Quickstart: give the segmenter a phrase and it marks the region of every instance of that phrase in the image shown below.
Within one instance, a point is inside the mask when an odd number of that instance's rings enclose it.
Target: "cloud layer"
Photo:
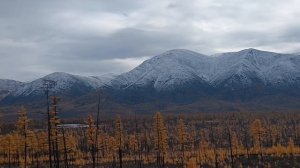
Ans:
[[[300,12],[298,8],[300,2],[296,0],[289,0],[285,1],[279,0],[198,0],[189,1],[179,0],[167,0],[163,1],[157,0],[115,0],[105,1],[91,0],[87,1],[79,0],[68,0],[64,1],[58,0],[45,1],[35,0],[17,0],[13,1],[0,1],[0,78],[8,78],[26,81],[34,79],[55,71],[62,71],[76,74],[89,75],[98,75],[106,73],[121,73],[129,70],[151,56],[159,54],[164,51],[176,48],[184,48],[207,54],[211,54],[219,52],[232,51],[248,48],[255,48],[280,52],[300,52],[300,46]]]

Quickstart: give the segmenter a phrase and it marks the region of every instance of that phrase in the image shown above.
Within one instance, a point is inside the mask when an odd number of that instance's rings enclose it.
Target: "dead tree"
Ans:
[[[49,90],[54,87],[55,87],[56,83],[55,81],[49,80],[44,80],[43,82],[43,86],[42,88],[44,89],[46,97],[47,114],[47,121],[48,129],[47,127],[48,135],[48,144],[49,160],[49,167],[52,168],[52,152],[51,145],[52,147],[51,142],[51,124],[50,120],[51,118],[50,113],[49,96]]]

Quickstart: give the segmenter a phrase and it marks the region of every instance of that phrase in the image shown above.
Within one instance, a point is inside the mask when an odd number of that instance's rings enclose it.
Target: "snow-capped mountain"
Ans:
[[[205,93],[209,95],[218,94],[231,94],[235,92],[239,92],[239,94],[253,94],[251,95],[261,94],[252,89],[264,89],[270,92],[293,88],[299,89],[300,83],[300,56],[293,54],[282,54],[252,49],[247,49],[237,52],[231,52],[208,56],[187,50],[179,49],[171,50],[147,60],[137,67],[130,71],[120,75],[112,80],[112,88],[126,94],[130,95],[130,90],[134,91],[131,96],[135,94],[143,96],[143,89],[145,94],[158,94],[158,92],[171,92],[172,90],[183,95],[189,94],[191,97],[194,94]]]
[[[169,90],[180,85],[196,80],[200,81],[204,81],[208,80],[211,67],[210,57],[191,51],[187,50],[179,49],[168,51],[160,55],[156,56],[151,59],[147,60],[140,65],[129,72],[123,74],[118,76],[112,81],[113,87],[121,89],[139,88],[146,87],[152,87],[158,90]]]
[[[161,99],[178,101],[195,100],[207,96],[216,98],[243,99],[254,98],[258,96],[277,94],[287,94],[300,97],[300,55],[294,54],[282,54],[252,49],[247,49],[240,51],[217,54],[209,56],[188,50],[182,49],[174,49],[153,57],[130,71],[117,76],[112,74],[88,77],[68,74],[61,72],[52,73],[42,78],[21,85],[21,87],[11,87],[16,89],[11,89],[6,93],[4,101],[16,100],[20,99],[27,100],[43,95],[43,86],[44,80],[51,80],[56,82],[56,85],[50,90],[52,94],[67,96],[71,99],[94,92],[99,88],[105,91],[113,97],[119,100],[132,102],[134,103],[142,101],[144,102]],[[7,85],[4,87],[14,86],[13,84]]]
[[[214,65],[214,75],[210,83],[214,85],[228,85],[239,82],[243,86],[249,86],[255,83],[259,82],[264,85],[267,85],[275,87],[293,84],[296,82],[299,82],[300,72],[300,57],[295,55],[289,54],[280,54],[271,52],[261,51],[253,49],[248,49],[237,52],[227,53],[222,54],[215,58]]]
[[[5,97],[9,94],[19,89],[24,86],[24,83],[22,82],[17,81],[13,80],[4,79],[0,79],[0,100]]]
[[[32,99],[30,98],[38,97],[44,94],[44,88],[43,90],[45,80],[55,81],[55,85],[50,89],[50,93],[57,95],[72,96],[79,96],[98,89],[100,87],[107,85],[109,85],[111,80],[116,75],[110,74],[99,76],[94,76],[88,77],[70,74],[62,72],[56,72],[46,76],[25,84],[12,92],[4,99],[4,101],[16,99],[25,98]]]
[[[187,50],[178,49],[169,51],[154,57],[144,62],[139,66],[130,71],[115,78],[112,83],[121,89],[126,89],[132,87],[136,87],[151,86],[157,90],[163,90],[172,88],[190,81],[198,80],[209,84],[212,86],[229,85],[230,83],[239,82],[244,86],[253,84],[254,79],[261,82],[266,85],[273,85],[271,86],[291,84],[300,80],[300,57],[292,54],[280,54],[271,52],[261,51],[253,49],[248,49],[237,52],[224,53],[213,56],[208,56]]]

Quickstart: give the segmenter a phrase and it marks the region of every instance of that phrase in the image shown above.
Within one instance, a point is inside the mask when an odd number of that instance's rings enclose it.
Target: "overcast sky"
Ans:
[[[205,54],[210,54],[228,51],[235,51],[247,48],[254,48],[279,52],[300,52],[300,0],[294,0],[172,0],[44,0],[0,0],[0,78],[6,78],[24,81],[29,81],[53,72],[60,71],[83,75],[99,75],[107,73],[121,73],[129,70],[148,58],[174,48],[181,48],[193,50]]]

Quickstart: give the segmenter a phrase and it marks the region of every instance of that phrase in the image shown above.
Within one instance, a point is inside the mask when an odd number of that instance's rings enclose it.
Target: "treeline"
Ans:
[[[50,124],[42,128],[31,127],[33,122],[28,119],[26,110],[23,106],[19,112],[19,117],[14,129],[7,133],[0,135],[0,167],[51,167],[55,168],[90,167],[156,167],[160,168],[167,167],[187,167],[191,168],[202,167],[300,167],[299,155],[300,153],[299,142],[300,124],[299,126],[300,115],[296,113],[249,113],[245,112],[235,113],[201,113],[193,115],[167,115],[163,117],[161,113],[157,112],[151,117],[139,117],[117,116],[112,120],[101,120],[100,114],[90,115],[84,120],[85,126],[71,128],[65,127],[60,119],[55,101],[50,109]]]

